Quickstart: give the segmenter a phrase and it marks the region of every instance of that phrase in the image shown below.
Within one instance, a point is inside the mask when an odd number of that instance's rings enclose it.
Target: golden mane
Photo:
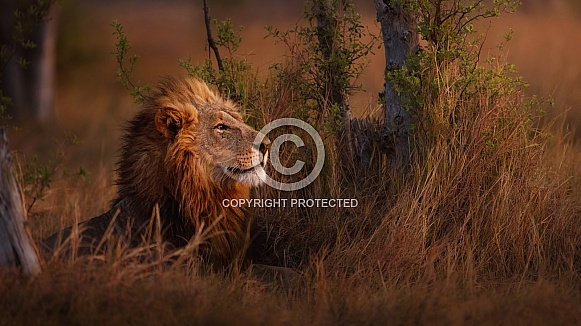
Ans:
[[[166,238],[176,245],[182,245],[192,237],[196,228],[215,226],[209,240],[211,256],[226,261],[232,258],[246,232],[245,213],[241,208],[224,208],[221,200],[225,198],[249,198],[251,189],[248,185],[228,179],[218,184],[211,180],[207,165],[198,154],[200,140],[187,137],[182,137],[169,147],[163,136],[155,131],[155,114],[159,108],[172,107],[185,114],[187,123],[198,123],[197,116],[204,110],[211,110],[218,107],[236,117],[242,117],[232,101],[222,99],[209,89],[206,84],[196,79],[165,79],[153,93],[146,97],[144,108],[130,123],[124,136],[121,157],[118,166],[119,180],[118,178],[119,194],[115,202],[124,201],[124,205],[131,218],[149,218],[152,213],[152,205],[143,205],[143,203],[158,203],[166,233]],[[138,225],[146,225],[143,219]]]

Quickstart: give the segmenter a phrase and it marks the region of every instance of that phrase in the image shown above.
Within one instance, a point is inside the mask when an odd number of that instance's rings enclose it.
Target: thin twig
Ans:
[[[220,71],[224,71],[224,69],[221,57],[219,53],[219,50],[212,36],[210,22],[209,10],[207,4],[207,0],[203,0],[204,9],[204,13],[205,23],[207,34],[208,43],[210,48],[211,48],[215,55],[217,61],[218,67]]]

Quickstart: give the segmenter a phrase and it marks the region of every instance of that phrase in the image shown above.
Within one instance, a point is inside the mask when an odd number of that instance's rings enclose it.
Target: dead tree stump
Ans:
[[[26,275],[37,275],[41,272],[40,262],[37,249],[26,226],[26,212],[24,208],[20,192],[12,172],[12,160],[9,149],[5,130],[1,127],[0,132],[0,267],[13,266],[19,266]]]

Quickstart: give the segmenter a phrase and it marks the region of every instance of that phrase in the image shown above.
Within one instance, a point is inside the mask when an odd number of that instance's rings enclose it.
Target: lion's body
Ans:
[[[207,233],[207,251],[214,262],[229,263],[242,247],[247,232],[248,218],[243,208],[223,207],[222,200],[227,199],[250,198],[250,187],[260,183],[260,173],[265,170],[254,168],[266,163],[265,143],[253,146],[258,133],[244,123],[236,105],[215,95],[203,82],[194,79],[178,80],[166,79],[151,95],[147,96],[145,106],[127,126],[122,142],[121,153],[117,168],[118,176],[118,192],[110,211],[85,223],[86,233],[94,245],[103,234],[107,223],[116,215],[116,228],[128,232],[129,242],[133,245],[140,243],[147,230],[155,209],[158,204],[164,239],[176,246],[183,246],[199,231]],[[55,235],[48,246],[56,244]]]

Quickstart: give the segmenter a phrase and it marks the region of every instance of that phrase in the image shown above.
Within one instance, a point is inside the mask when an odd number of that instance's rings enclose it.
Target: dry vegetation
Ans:
[[[327,164],[317,183],[291,196],[306,198],[359,198],[357,209],[292,209],[264,208],[254,211],[266,229],[264,262],[297,268],[305,279],[289,287],[261,282],[235,269],[226,273],[209,272],[189,248],[181,253],[167,253],[159,246],[131,249],[119,247],[99,256],[74,258],[56,255],[46,257],[43,275],[29,280],[10,270],[0,270],[0,324],[154,324],[471,324],[581,324],[581,155],[566,128],[535,128],[536,115],[526,108],[551,107],[541,103],[527,104],[526,91],[553,92],[558,112],[571,108],[569,125],[574,127],[581,103],[577,90],[581,68],[566,57],[575,42],[551,43],[554,59],[541,66],[527,50],[527,37],[551,39],[547,28],[541,33],[521,33],[532,25],[567,26],[573,38],[581,25],[578,17],[539,19],[539,11],[527,12],[503,21],[515,29],[516,51],[509,42],[509,57],[534,86],[524,91],[517,81],[501,92],[478,92],[466,100],[453,84],[463,77],[455,64],[431,71],[441,91],[429,101],[420,116],[413,165],[406,175],[397,171],[357,174],[340,162],[331,138],[326,138]],[[84,69],[63,68],[58,99],[58,130],[71,129],[82,137],[82,144],[58,146],[32,137],[26,127],[12,135],[26,162],[32,152],[50,156],[65,150],[46,195],[32,206],[30,226],[38,240],[67,225],[103,213],[114,193],[112,163],[122,117],[130,117],[136,109],[126,92],[113,84],[113,59],[92,51],[110,52],[114,40],[101,38],[113,12],[127,13],[127,36],[136,40],[135,52],[143,55],[143,66],[156,66],[139,77],[147,81],[160,74],[181,72],[174,59],[188,57],[175,48],[174,42],[203,45],[201,26],[187,21],[185,12],[197,9],[181,3],[178,10],[163,6],[150,8],[186,25],[182,40],[165,39],[171,24],[157,41],[174,44],[165,61],[157,58],[130,23],[143,18],[136,13],[128,15],[129,5],[96,8],[87,24],[102,21],[102,28],[84,31],[97,45],[77,44],[68,50]],[[290,115],[289,108],[301,105],[293,95],[292,85],[271,83],[259,92],[257,103],[263,122]],[[255,36],[241,46],[261,48],[264,33],[241,21]],[[255,194],[262,199],[288,195],[264,187]],[[362,78],[368,89],[382,89],[375,75]],[[43,139],[52,139],[57,132],[43,129]],[[505,72],[503,64],[490,64],[491,71]],[[494,77],[483,75],[479,85],[494,82]],[[90,174],[76,174],[79,165],[89,168]],[[380,70],[381,59],[370,66]],[[163,43],[153,46],[169,51]],[[492,29],[489,42],[497,35]]]

